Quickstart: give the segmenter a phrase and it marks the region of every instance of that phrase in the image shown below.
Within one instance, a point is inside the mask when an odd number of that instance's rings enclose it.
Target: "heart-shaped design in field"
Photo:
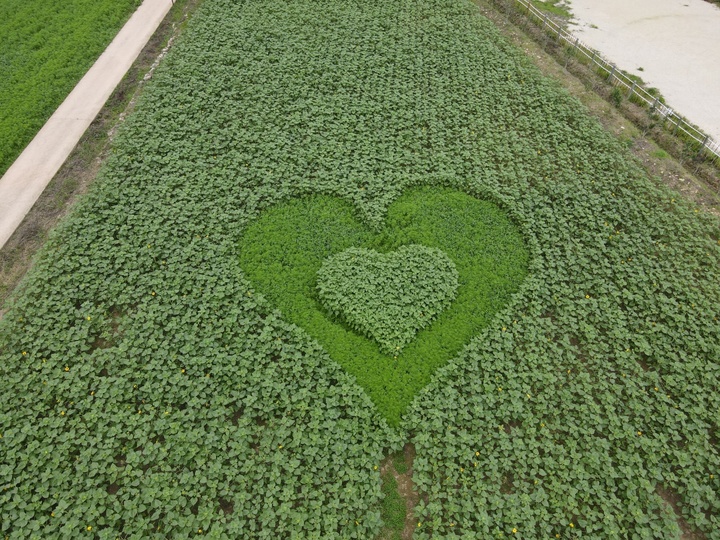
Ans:
[[[389,206],[383,228],[376,231],[359,220],[353,206],[340,198],[322,195],[287,200],[265,210],[244,232],[240,240],[239,255],[241,268],[256,290],[279,309],[285,318],[303,329],[320,343],[330,356],[355,377],[391,425],[398,425],[401,415],[418,391],[430,382],[433,373],[490,323],[495,313],[507,303],[526,275],[529,258],[521,233],[504,211],[494,204],[450,188],[426,187],[408,191]],[[317,289],[317,274],[327,258],[353,247],[389,253],[409,244],[441,250],[455,265],[459,277],[455,300],[429,324],[421,328],[397,355],[385,352],[376,341],[354,330],[343,317],[336,316],[324,306]]]
[[[327,258],[317,273],[318,295],[322,303],[330,313],[346,322],[350,327],[375,340],[383,351],[396,357],[400,354],[403,347],[414,338],[418,330],[428,325],[440,313],[449,306],[455,295],[458,285],[458,275],[455,265],[440,249],[411,244],[385,254],[365,248],[353,247]]]

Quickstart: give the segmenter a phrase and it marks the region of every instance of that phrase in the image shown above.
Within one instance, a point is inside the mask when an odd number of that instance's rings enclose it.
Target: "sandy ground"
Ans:
[[[658,88],[670,106],[709,134],[715,141],[720,142],[720,7],[702,0],[569,0],[570,8],[578,25],[570,28],[587,45],[599,51],[608,59],[629,73],[640,76],[649,86]]]
[[[0,180],[0,249],[4,245],[64,162],[166,15],[172,5],[172,0],[144,0],[115,38]]]

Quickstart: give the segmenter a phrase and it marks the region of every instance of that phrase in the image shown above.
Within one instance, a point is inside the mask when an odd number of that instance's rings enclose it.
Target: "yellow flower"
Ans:
[[[66,415],[65,414],[65,411],[61,411],[60,414],[62,416]]]
[[[53,512],[50,513],[51,517],[55,517],[55,513]]]
[[[87,531],[92,531],[92,526],[89,526],[89,524],[86,528]]]
[[[27,355],[27,352],[26,351],[22,351],[22,355],[25,356]]]
[[[512,534],[513,532],[514,534],[517,533],[517,528],[513,528],[512,530]]]
[[[572,522],[568,525],[572,528],[574,528],[574,524]]]
[[[69,366],[66,365],[64,369],[65,372],[69,372],[70,370]]]

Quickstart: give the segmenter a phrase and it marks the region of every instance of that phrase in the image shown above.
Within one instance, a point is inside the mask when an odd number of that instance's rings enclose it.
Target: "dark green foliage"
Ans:
[[[429,382],[433,372],[490,323],[494,314],[506,304],[526,274],[528,254],[518,230],[497,206],[452,189],[427,187],[409,191],[388,208],[386,220],[374,230],[356,219],[352,207],[340,199],[324,196],[290,200],[268,210],[244,232],[240,246],[241,267],[255,287],[281,310],[283,315],[317,339],[336,361],[356,378],[392,425],[397,425],[401,414],[417,392]],[[383,252],[391,252],[409,244],[418,244],[443,251],[456,266],[460,283],[455,300],[431,325],[419,331],[416,338],[401,349],[388,354],[375,341],[366,338],[330,317],[318,299],[316,276],[326,258],[355,245]]]
[[[389,253],[380,253],[374,250],[353,247],[325,259],[317,273],[317,294],[323,307],[338,320],[344,321],[353,329],[376,341],[384,353],[398,356],[405,345],[414,338],[418,330],[429,324],[454,300],[458,285],[458,274],[454,264],[441,250],[414,244],[409,244]]]
[[[140,4],[140,0],[3,0],[0,4],[0,177],[3,174],[110,42],[132,12]]]
[[[658,486],[676,492],[684,519],[712,540],[720,539],[720,393],[720,226],[666,189],[654,186],[577,102],[546,81],[469,4],[456,0],[345,2],[207,0],[159,69],[118,138],[113,155],[90,196],[53,236],[0,325],[0,533],[11,538],[374,538],[380,531],[381,487],[376,465],[389,448],[401,448],[361,388],[286,313],[270,298],[261,299],[240,265],[242,234],[293,199],[313,193],[342,196],[349,204],[335,218],[354,221],[353,212],[378,229],[412,186],[439,184],[499,203],[520,228],[531,253],[528,276],[509,304],[442,368],[412,403],[401,424],[417,450],[412,477],[422,494],[416,538],[510,538],[573,538],[678,538],[681,531]]]

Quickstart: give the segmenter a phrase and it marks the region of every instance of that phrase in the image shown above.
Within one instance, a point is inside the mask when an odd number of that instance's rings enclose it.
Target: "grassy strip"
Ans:
[[[0,57],[2,68],[0,85],[0,177],[24,148],[114,37],[136,7],[140,4],[140,0],[5,0],[0,5]]]
[[[565,0],[532,0],[532,5],[542,11],[560,18],[568,19],[572,16],[568,4]]]
[[[398,485],[391,471],[382,476],[382,487],[383,497],[381,515],[386,528],[393,532],[388,534],[391,540],[400,540],[400,535],[404,528],[406,515],[406,505],[405,500],[398,494]]]

